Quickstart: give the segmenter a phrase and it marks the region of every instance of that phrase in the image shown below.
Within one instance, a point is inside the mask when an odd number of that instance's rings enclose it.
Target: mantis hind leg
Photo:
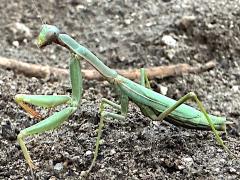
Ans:
[[[204,115],[208,122],[215,136],[215,137],[221,146],[231,155],[235,156],[235,155],[231,153],[231,152],[224,143],[220,136],[219,136],[218,132],[214,126],[214,125],[208,115],[200,100],[198,98],[195,93],[191,92],[186,95],[178,100],[172,107],[170,107],[163,112],[158,116],[154,110],[147,106],[139,104],[138,105],[144,115],[149,117],[154,121],[161,121],[179,106],[189,99],[194,99],[198,105],[201,111]],[[144,68],[141,68],[140,72],[141,76],[140,80],[140,84],[147,88],[150,88],[151,90],[150,84],[145,71]]]
[[[189,99],[193,99],[197,104],[199,108],[204,115],[210,126],[214,134],[216,139],[219,143],[225,150],[225,151],[229,153],[229,154],[234,156],[224,143],[222,139],[219,135],[218,132],[215,127],[212,121],[206,111],[201,102],[198,98],[196,94],[194,92],[190,92],[181,98],[172,106],[168,108],[159,115],[156,119],[156,121],[161,121],[173,111],[179,106]]]

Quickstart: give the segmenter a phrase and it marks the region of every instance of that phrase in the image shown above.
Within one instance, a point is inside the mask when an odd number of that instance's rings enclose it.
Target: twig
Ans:
[[[51,76],[58,79],[64,79],[69,78],[69,74],[68,70],[64,69],[56,68],[48,66],[44,66],[35,64],[25,63],[17,60],[1,57],[0,58],[0,67],[5,69],[12,70],[15,72],[24,74],[24,75],[29,77],[46,78]],[[188,73],[196,73],[206,71],[215,67],[217,62],[213,61],[209,61],[209,62],[203,65],[191,66],[187,64],[180,64],[165,66],[161,66],[146,68],[146,71],[150,80],[156,77],[163,78],[172,76],[176,76]],[[132,80],[141,78],[140,77],[140,73],[139,69],[135,69],[123,70],[117,69],[116,71],[120,74]],[[99,80],[103,80],[101,75],[95,70],[82,70],[82,73],[85,78],[90,80],[94,79]]]

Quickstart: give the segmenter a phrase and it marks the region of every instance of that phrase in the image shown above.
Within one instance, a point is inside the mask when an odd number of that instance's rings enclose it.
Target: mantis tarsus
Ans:
[[[82,79],[80,62],[82,57],[102,74],[102,75],[110,84],[114,86],[120,98],[120,104],[117,104],[104,98],[101,101],[99,110],[100,118],[99,126],[94,156],[90,168],[85,172],[90,172],[96,161],[98,153],[100,140],[105,118],[109,117],[121,120],[125,119],[128,111],[128,103],[131,101],[136,104],[144,115],[150,118],[154,121],[162,121],[163,119],[173,124],[196,129],[209,130],[213,131],[217,140],[220,144],[227,152],[231,153],[218,134],[217,130],[225,131],[227,122],[226,118],[213,116],[208,114],[199,100],[195,93],[191,92],[176,101],[151,90],[147,76],[143,68],[141,71],[141,76],[140,85],[120,75],[114,70],[108,67],[93,54],[93,53],[83,46],[79,44],[67,34],[62,33],[56,26],[44,24],[38,37],[38,46],[42,48],[50,44],[55,43],[68,49],[72,54],[70,61],[70,76],[72,87],[72,93],[71,97],[66,95],[28,95],[20,94],[16,95],[15,100],[20,106],[33,116],[38,118],[40,115],[26,104],[30,104],[47,108],[55,107],[61,104],[67,103],[68,107],[60,111],[32,126],[25,129],[20,132],[17,138],[27,162],[31,169],[34,168],[32,161],[25,145],[24,138],[31,135],[44,132],[56,128],[71,116],[77,109],[81,102],[82,90]],[[182,104],[189,99],[192,99],[196,101],[200,111],[190,106]],[[109,112],[104,109],[107,104],[111,106],[120,112],[120,114]]]

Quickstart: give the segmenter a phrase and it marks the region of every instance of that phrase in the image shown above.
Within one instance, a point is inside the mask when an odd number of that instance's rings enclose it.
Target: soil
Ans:
[[[152,83],[168,87],[167,96],[176,100],[191,91],[196,92],[206,108],[212,114],[227,117],[233,124],[227,126],[227,133],[221,134],[226,144],[232,152],[240,157],[240,113],[239,109],[240,105],[240,4],[239,0],[210,0],[188,0],[104,1],[89,0],[87,1],[73,0],[57,1],[53,0],[33,2],[29,0],[9,0],[0,2],[0,10],[1,38],[0,55],[5,57],[14,58],[26,62],[64,68],[68,68],[69,52],[62,48],[55,45],[49,46],[42,50],[38,49],[34,42],[41,27],[41,22],[39,15],[46,22],[57,26],[90,49],[110,67],[126,69],[181,63],[187,63],[193,65],[197,63],[203,64],[211,60],[217,60],[217,67],[209,71],[198,74],[191,74],[163,79],[156,77]],[[30,78],[12,71],[0,69],[0,179],[57,179],[79,179],[80,173],[88,168],[92,160],[96,137],[96,130],[98,126],[98,107],[102,97],[114,100],[117,96],[107,82],[90,81],[84,80],[84,91],[81,106],[73,116],[58,129],[35,136],[26,137],[27,147],[37,168],[32,175],[16,140],[17,135],[21,130],[38,122],[38,120],[30,118],[12,99],[17,94],[70,94],[71,88],[69,81],[58,81],[50,77],[44,79]],[[240,158],[230,158],[226,152],[217,143],[212,132],[196,130],[191,130],[164,123],[159,125],[153,124],[151,120],[143,116],[137,107],[131,102],[127,119],[121,123],[110,119],[105,123],[100,150],[96,165],[90,174],[89,179],[240,179]],[[161,39],[167,35],[173,38],[170,44]],[[43,114],[47,117],[49,111],[37,108]],[[93,68],[86,63],[82,62],[83,68]],[[64,107],[60,107],[51,111],[58,111]]]

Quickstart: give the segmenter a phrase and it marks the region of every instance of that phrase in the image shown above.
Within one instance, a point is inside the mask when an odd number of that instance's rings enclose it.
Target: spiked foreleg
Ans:
[[[57,128],[59,126],[73,114],[77,109],[80,103],[82,94],[82,79],[80,63],[78,57],[77,59],[73,53],[70,63],[70,76],[72,87],[72,97],[65,95],[58,96],[56,95],[50,96],[52,95],[16,95],[15,100],[19,105],[32,115],[36,117],[41,116],[24,102],[38,106],[49,108],[57,106],[61,104],[68,103],[69,107],[66,108],[59,112],[55,113],[51,116],[36,124],[21,131],[18,136],[18,141],[23,152],[25,158],[31,169],[35,167],[34,166],[31,159],[26,147],[24,140],[25,137],[40,133]]]
[[[30,104],[34,105],[36,106],[48,108],[52,108],[62,104],[64,104],[71,101],[71,97],[66,95],[33,95],[21,94],[17,94],[14,99],[16,103],[22,107],[25,111],[34,117],[38,119],[42,119],[42,116],[32,108],[27,104]]]
[[[74,113],[76,111],[77,107],[69,107],[57,113],[56,113],[44,120],[36,124],[21,131],[18,136],[17,139],[23,152],[25,158],[31,169],[35,167],[34,166],[31,159],[26,147],[24,140],[25,137],[30,136],[36,134],[42,133],[46,131],[54,129],[61,125],[64,121],[68,119],[70,115]]]

